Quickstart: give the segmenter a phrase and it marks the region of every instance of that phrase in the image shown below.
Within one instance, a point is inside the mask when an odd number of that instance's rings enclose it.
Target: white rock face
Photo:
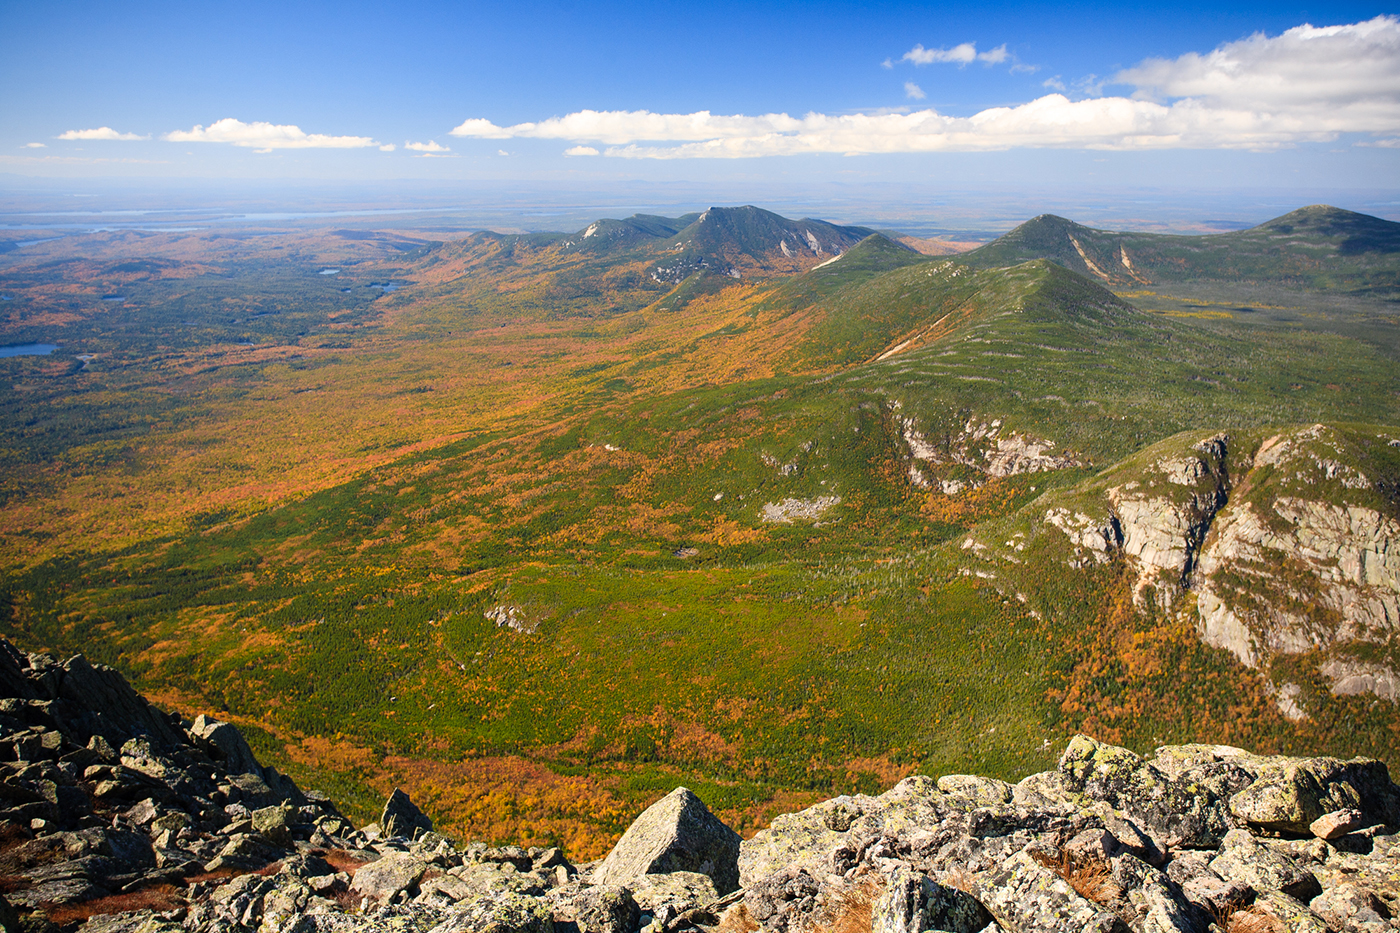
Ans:
[[[1087,465],[1071,453],[1057,453],[1055,441],[1036,438],[1014,432],[1003,435],[1003,424],[999,419],[988,422],[971,419],[963,425],[961,431],[949,438],[946,449],[930,441],[914,418],[906,417],[900,420],[901,433],[912,459],[933,464],[956,463],[972,468],[991,477],[1002,477]],[[960,492],[964,485],[959,482],[957,488]]]
[[[1400,699],[1400,675],[1382,664],[1333,659],[1321,664],[1320,671],[1333,681],[1332,692],[1338,695],[1353,695],[1368,693],[1393,701]]]
[[[1053,507],[1045,513],[1045,521],[1065,533],[1080,552],[1078,566],[1082,566],[1085,557],[1095,563],[1106,563],[1112,559],[1113,554],[1123,543],[1122,530],[1113,518],[1106,522],[1094,518],[1082,512],[1072,512],[1062,507]]]
[[[1227,436],[1209,438],[1179,452],[1160,455],[1143,467],[1122,469],[1104,481],[1102,511],[1088,499],[1047,506],[1043,525],[1067,536],[1073,548],[1072,567],[1106,563],[1121,555],[1137,573],[1135,601],[1143,609],[1150,591],[1162,609],[1188,615],[1205,643],[1229,651],[1247,667],[1268,669],[1274,656],[1321,652],[1319,669],[1339,696],[1368,693],[1400,703],[1400,675],[1386,659],[1400,631],[1400,519],[1384,460],[1369,459],[1376,444],[1390,441],[1317,425],[1271,436],[1254,451],[1234,449]],[[1275,693],[1280,710],[1294,719],[1307,715],[1301,688],[1284,684]],[[1016,554],[985,550],[978,558],[1016,562]]]
[[[1400,628],[1400,522],[1368,505],[1349,500],[1374,488],[1364,472],[1341,460],[1344,441],[1328,427],[1318,425],[1266,440],[1254,458],[1254,471],[1263,470],[1280,493],[1270,500],[1233,504],[1225,509],[1201,555],[1196,578],[1199,632],[1205,642],[1232,651],[1246,666],[1259,666],[1273,654],[1293,654],[1319,649],[1331,655],[1319,668],[1338,695],[1370,693],[1393,700],[1400,699],[1400,677],[1381,661],[1356,661],[1349,652],[1360,646],[1389,645]]]
[[[798,520],[817,521],[830,509],[841,502],[840,496],[822,496],[812,499],[787,498],[778,503],[767,503],[762,507],[761,520],[767,523],[790,524]]]
[[[1108,496],[1121,531],[1123,551],[1139,569],[1134,599],[1142,606],[1146,587],[1156,585],[1159,602],[1166,608],[1189,586],[1199,549],[1218,511],[1228,500],[1229,480],[1225,464],[1228,453],[1228,437],[1218,436],[1199,443],[1188,456],[1157,460],[1141,479],[1108,489]]]

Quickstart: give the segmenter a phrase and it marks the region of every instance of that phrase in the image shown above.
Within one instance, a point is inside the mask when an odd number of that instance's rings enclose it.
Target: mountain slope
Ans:
[[[668,255],[653,268],[652,275],[659,281],[677,284],[695,272],[709,272],[739,278],[750,275],[787,274],[805,270],[842,254],[875,231],[861,227],[844,227],[812,219],[790,220],[751,205],[737,208],[710,208],[658,248]]]
[[[249,717],[278,768],[385,786],[428,777],[445,824],[467,834],[548,844],[559,826],[579,826],[576,851],[599,854],[632,802],[680,782],[696,788],[748,828],[812,795],[873,789],[917,768],[1018,775],[1048,764],[1058,744],[1080,726],[1120,732],[1140,748],[1175,740],[1391,754],[1395,710],[1328,693],[1296,724],[1278,708],[1272,674],[1204,641],[1177,610],[1133,599],[1141,572],[1125,549],[1081,567],[1010,522],[1044,495],[1088,498],[1106,463],[1117,487],[1176,489],[1144,451],[1170,435],[1266,439],[1314,423],[1393,422],[1400,370],[1370,345],[1333,334],[1152,314],[1047,258],[987,270],[915,255],[866,236],[833,260],[825,239],[788,279],[694,273],[676,289],[649,276],[659,245],[741,251],[757,265],[793,230],[754,211],[691,219],[618,221],[617,249],[563,245],[584,233],[512,238],[486,234],[431,249],[392,276],[413,283],[374,304],[374,316],[337,325],[335,346],[291,346],[280,356],[232,353],[46,373],[44,359],[13,362],[12,412],[34,414],[34,385],[61,399],[64,385],[88,383],[153,427],[136,437],[101,435],[43,467],[68,493],[7,503],[3,526],[34,555],[0,579],[0,623],[28,647],[82,648],[191,709]],[[1369,476],[1382,475],[1345,444],[1330,460]],[[153,411],[124,389],[138,377],[170,407]],[[1211,496],[1209,456],[1186,496]],[[1218,597],[1240,619],[1247,612],[1219,576]],[[156,522],[140,510],[179,498]],[[1020,572],[1035,590],[1003,585]],[[6,437],[27,443],[19,417]]]
[[[1303,208],[1248,230],[1203,236],[1187,236],[1106,231],[1089,228],[1053,215],[1043,215],[1023,224],[1001,238],[959,257],[959,261],[980,268],[1010,265],[1040,257],[1118,287],[1211,281],[1283,285],[1393,298],[1400,294],[1400,224],[1323,205]]]

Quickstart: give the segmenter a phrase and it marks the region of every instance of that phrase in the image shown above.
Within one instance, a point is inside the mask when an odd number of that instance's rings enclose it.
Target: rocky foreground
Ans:
[[[258,933],[369,930],[444,933],[738,933],[830,930],[839,933],[1131,931],[1376,931],[1400,928],[1400,794],[1381,761],[1260,756],[1225,746],[1165,746],[1151,759],[1078,735],[1054,770],[1011,784],[973,776],[910,777],[880,797],[838,797],[777,820],[745,842],[681,787],[645,811],[601,863],[574,865],[558,849],[453,845],[399,790],[389,797],[380,822],[357,830],[326,800],[259,764],[234,726],[202,717],[190,721],[154,709],[109,667],[22,653],[0,639],[0,925],[7,931],[83,930],[87,933]]]

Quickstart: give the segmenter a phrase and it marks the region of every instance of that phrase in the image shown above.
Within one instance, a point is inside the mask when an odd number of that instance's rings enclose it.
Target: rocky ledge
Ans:
[[[1381,761],[1259,756],[1227,746],[1163,746],[1151,760],[1081,735],[1071,740],[1056,769],[1011,784],[975,776],[909,777],[881,796],[838,797],[775,821],[745,842],[682,787],[644,811],[603,861],[575,866],[558,849],[453,844],[399,790],[390,795],[379,822],[356,830],[327,800],[259,764],[235,727],[203,717],[190,721],[154,709],[109,667],[21,653],[0,639],[0,926],[7,931],[81,930],[90,933],[257,933],[373,930],[432,933],[789,933],[824,930],[842,933],[1162,931],[1375,931],[1400,928],[1400,794]]]

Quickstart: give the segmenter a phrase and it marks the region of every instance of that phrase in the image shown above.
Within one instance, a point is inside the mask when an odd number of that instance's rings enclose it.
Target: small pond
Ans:
[[[14,345],[0,346],[0,358],[35,355],[47,355],[59,349],[59,345],[40,343]]]

